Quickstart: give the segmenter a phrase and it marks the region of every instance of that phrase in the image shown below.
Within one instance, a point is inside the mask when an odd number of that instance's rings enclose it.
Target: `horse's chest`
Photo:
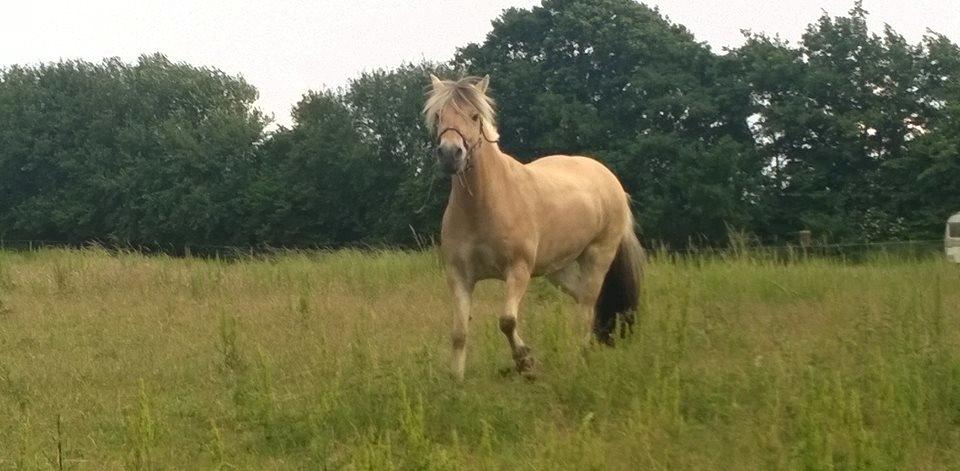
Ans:
[[[469,243],[460,243],[444,252],[458,265],[469,267],[469,271],[475,279],[502,279],[508,268],[522,258],[522,254],[514,247],[482,242],[471,242]]]
[[[501,278],[508,263],[505,259],[499,252],[488,246],[482,244],[474,246],[469,256],[476,275],[481,278]]]
[[[445,213],[441,236],[441,243],[445,256],[451,262],[462,267],[476,279],[503,279],[505,273],[519,262],[525,262],[533,266],[537,244],[531,218],[522,218],[502,214],[497,217],[462,219],[460,213],[451,213]]]

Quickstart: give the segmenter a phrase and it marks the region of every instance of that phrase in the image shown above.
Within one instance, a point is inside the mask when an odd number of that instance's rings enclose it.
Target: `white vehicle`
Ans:
[[[946,226],[944,244],[945,242],[945,252],[948,259],[949,260],[956,263],[960,263],[960,211],[949,218]]]

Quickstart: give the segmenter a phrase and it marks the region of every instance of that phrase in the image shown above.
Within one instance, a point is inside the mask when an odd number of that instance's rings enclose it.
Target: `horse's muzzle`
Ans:
[[[461,147],[453,144],[441,143],[436,147],[435,152],[441,170],[448,175],[452,175],[462,171],[465,164],[465,152]]]

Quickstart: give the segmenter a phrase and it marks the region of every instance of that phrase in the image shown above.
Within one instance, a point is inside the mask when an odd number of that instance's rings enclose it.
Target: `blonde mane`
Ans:
[[[485,80],[470,76],[456,81],[450,80],[435,80],[428,95],[423,111],[427,125],[432,129],[436,127],[438,114],[448,106],[452,106],[455,111],[465,116],[469,116],[472,108],[477,110],[482,121],[483,133],[488,140],[495,141],[499,139],[499,134],[496,127],[495,101],[477,86]]]

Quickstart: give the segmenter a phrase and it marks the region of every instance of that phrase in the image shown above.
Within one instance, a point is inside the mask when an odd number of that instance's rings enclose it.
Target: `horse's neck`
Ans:
[[[503,207],[509,199],[515,196],[515,191],[517,187],[518,167],[523,167],[520,163],[511,157],[501,152],[495,143],[484,143],[479,154],[473,157],[472,167],[463,174],[454,176],[451,192],[450,203],[469,213],[487,218],[502,213]]]

